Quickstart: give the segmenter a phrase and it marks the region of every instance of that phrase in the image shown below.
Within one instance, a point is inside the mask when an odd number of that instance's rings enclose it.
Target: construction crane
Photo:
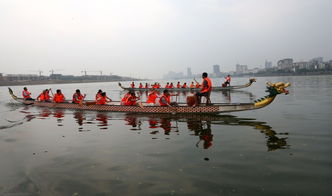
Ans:
[[[35,71],[37,70],[30,70],[30,72],[34,72],[38,73],[39,77],[41,77],[43,72],[44,71],[39,70]]]
[[[62,71],[62,69],[52,69],[48,71],[52,74],[50,75],[54,75],[54,72],[57,71]]]

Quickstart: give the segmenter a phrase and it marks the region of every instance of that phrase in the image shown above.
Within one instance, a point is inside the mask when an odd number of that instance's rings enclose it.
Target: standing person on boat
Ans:
[[[212,82],[210,78],[208,78],[208,75],[205,71],[202,75],[203,81],[201,85],[202,87],[200,91],[195,94],[195,102],[196,102],[194,106],[199,106],[201,102],[201,97],[203,96],[207,98],[207,103],[210,102],[210,98],[209,98],[212,87]]]
[[[102,92],[100,97],[96,100],[96,104],[99,105],[104,105],[108,102],[109,102],[113,101],[108,97],[107,98],[106,92]]]
[[[228,74],[226,78],[225,76],[225,83],[224,81],[225,86],[230,86],[231,78],[230,74],[229,76]]]
[[[187,88],[187,84],[185,83],[184,83],[181,88]]]
[[[152,105],[152,106],[156,105],[156,99],[158,98],[158,94],[157,91],[153,90],[152,91],[148,96],[147,103],[148,105]]]
[[[81,104],[82,104],[83,101],[86,96],[86,94],[82,95],[79,89],[76,89],[76,91],[73,95],[72,103]]]
[[[168,90],[166,88],[163,92],[163,94],[160,98],[159,102],[160,106],[171,106],[171,104],[170,100],[171,96]]]
[[[133,81],[131,84],[131,88],[135,88],[135,85]]]
[[[60,89],[58,89],[57,88],[56,93],[55,95],[54,93],[53,102],[57,103],[61,103],[65,102],[65,97],[62,93]]]
[[[178,88],[181,88],[181,85],[179,81],[178,82],[176,87]]]
[[[140,90],[141,89],[143,88],[143,84],[141,82],[139,85]]]

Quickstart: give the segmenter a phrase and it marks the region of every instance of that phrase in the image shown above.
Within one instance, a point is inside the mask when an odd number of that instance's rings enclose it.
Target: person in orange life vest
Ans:
[[[230,86],[231,78],[230,74],[229,76],[228,74],[226,78],[225,76],[225,83],[224,81],[225,86]]]
[[[131,88],[135,88],[135,85],[133,81],[131,84]]]
[[[103,90],[99,89],[95,97],[95,101],[96,101],[101,97],[102,91]]]
[[[125,103],[127,99],[131,94],[130,92],[131,91],[127,92],[121,100],[121,105],[125,105]]]
[[[57,89],[56,94],[54,94],[53,101],[53,102],[57,103],[61,103],[65,102],[65,98],[60,89]]]
[[[140,90],[142,87],[143,89],[143,84],[141,82],[139,85]]]
[[[134,91],[130,91],[129,94],[124,101],[124,105],[129,106],[133,106],[137,105],[137,100],[140,99],[136,96]]]
[[[158,94],[157,91],[153,90],[148,96],[147,103],[149,105],[155,105],[156,103],[156,99],[158,98]]]
[[[179,81],[178,82],[176,87],[178,88],[181,88],[181,85]]]
[[[47,89],[45,90],[43,90],[41,94],[36,97],[38,98],[35,98],[39,101],[48,102],[52,101],[50,100],[51,98],[49,94],[49,90]]]
[[[72,103],[81,104],[86,96],[86,94],[82,95],[79,89],[77,89],[75,93],[73,95]]]
[[[165,88],[169,88],[169,82],[167,82],[167,85],[166,83]]]
[[[197,82],[195,86],[196,88],[200,88],[201,85]]]
[[[163,92],[163,95],[160,97],[159,102],[160,106],[171,106],[170,99],[171,96],[168,90],[166,88]]]
[[[27,89],[27,87],[24,87],[22,93],[23,99],[26,100],[35,100],[31,98],[31,94]]]
[[[102,92],[100,97],[96,100],[96,104],[99,105],[104,105],[108,102],[109,102],[113,101],[108,97],[106,96],[106,92]]]
[[[201,85],[201,90],[195,94],[196,100],[195,100],[196,102],[194,106],[199,106],[199,105],[201,102],[201,97],[203,96],[207,97],[211,91],[212,87],[212,82],[210,78],[208,78],[208,75],[205,71],[202,75],[203,81]]]
[[[195,86],[193,81],[190,85],[190,88],[194,88]]]
[[[145,83],[145,88],[149,88],[149,87],[148,83]]]
[[[187,84],[185,83],[184,83],[181,88],[187,88]]]
[[[173,88],[174,87],[173,83],[170,83],[169,88]]]

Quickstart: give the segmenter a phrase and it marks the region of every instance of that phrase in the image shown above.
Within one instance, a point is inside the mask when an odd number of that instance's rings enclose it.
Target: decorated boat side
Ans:
[[[147,91],[154,90],[162,91],[166,89],[170,91],[188,91],[195,92],[200,90],[200,88],[137,88],[125,87],[119,82],[118,84],[120,88],[121,88],[124,90],[143,91]],[[212,87],[212,91],[216,91],[231,90],[240,89],[248,87],[252,85],[257,80],[254,78],[250,78],[248,83],[241,85],[228,86],[224,87],[218,86],[216,87]]]
[[[43,107],[54,108],[66,109],[87,110],[97,111],[114,112],[137,113],[159,113],[184,114],[207,113],[214,114],[228,112],[234,112],[241,111],[258,109],[266,106],[273,102],[273,101],[278,94],[288,94],[286,88],[291,85],[288,83],[277,82],[279,83],[267,83],[267,90],[266,90],[269,94],[263,98],[256,100],[252,103],[221,103],[209,105],[202,104],[199,106],[194,107],[185,105],[187,103],[181,103],[176,106],[167,107],[157,106],[143,106],[145,107],[137,106],[111,105],[97,105],[92,101],[87,101],[83,104],[65,103],[42,102],[33,100],[25,100],[22,98],[18,98],[13,92],[9,87],[9,92],[13,99],[17,101],[26,105],[31,105]]]

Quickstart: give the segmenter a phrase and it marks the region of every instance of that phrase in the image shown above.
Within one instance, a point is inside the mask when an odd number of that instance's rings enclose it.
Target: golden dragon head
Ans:
[[[283,94],[288,94],[289,92],[289,91],[285,89],[290,86],[290,83],[279,82],[275,83],[267,82],[267,88],[266,92],[269,92],[270,93],[269,96],[276,96],[274,95],[285,93]]]

